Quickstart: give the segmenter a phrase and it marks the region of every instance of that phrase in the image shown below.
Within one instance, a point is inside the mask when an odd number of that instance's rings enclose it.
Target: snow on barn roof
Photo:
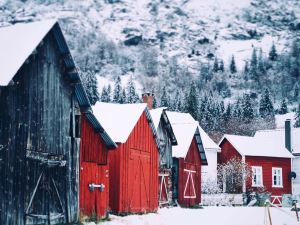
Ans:
[[[201,136],[202,142],[203,140],[203,145],[206,151],[207,150],[215,150],[220,151],[221,149],[209,136],[202,128],[198,123],[198,128]]]
[[[227,139],[239,153],[243,156],[251,156],[272,157],[289,158],[293,158],[293,155],[283,146],[277,144],[279,143],[275,140],[271,139],[260,138],[247,136],[231,135],[224,135],[220,142],[219,141],[219,145],[222,143],[224,139]]]
[[[159,125],[160,120],[164,109],[168,109],[165,107],[162,107],[158,108],[150,110],[150,115],[151,113],[152,120],[154,124],[154,127],[157,129]]]
[[[260,130],[255,133],[254,137],[258,139],[264,140],[271,143],[275,143],[273,144],[276,145],[277,148],[285,148],[285,129],[275,129],[273,130]],[[300,128],[292,128],[292,152],[298,154],[300,153]]]
[[[94,113],[96,117],[107,132],[113,140],[114,142],[119,143],[125,143],[134,127],[142,114],[147,107],[147,104],[143,103],[133,104],[123,104],[107,103],[97,102],[92,108]]]
[[[152,118],[153,123],[156,130],[157,131],[161,120],[163,121],[164,125],[164,129],[168,130],[167,131],[167,133],[172,145],[177,145],[177,140],[172,127],[170,123],[169,119],[166,113],[166,111],[167,107],[161,107],[155,109],[149,110],[150,114]]]
[[[196,138],[196,141],[202,163],[202,165],[208,165],[207,160],[206,154],[204,149],[201,135],[198,128],[198,122],[194,120],[192,116],[191,115],[187,113],[183,113],[166,111],[166,113],[172,126],[175,135],[177,140],[177,145],[173,146],[172,147],[172,156],[176,158],[185,158],[187,154],[191,144],[194,137]]]
[[[56,20],[44,20],[44,21],[28,23],[19,23],[11,26],[5,27],[0,27],[0,60],[1,64],[0,69],[0,86],[7,86],[12,79],[27,59],[32,53],[43,39],[56,23]]]
[[[166,111],[166,112],[171,124],[177,140],[178,145],[172,147],[172,156],[176,158],[185,158],[188,151],[197,128],[197,122],[189,115],[191,114],[183,113]]]

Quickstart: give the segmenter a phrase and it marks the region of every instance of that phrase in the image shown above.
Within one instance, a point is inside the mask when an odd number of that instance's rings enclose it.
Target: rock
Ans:
[[[124,41],[124,44],[127,46],[137,46],[142,40],[142,35],[138,35],[140,36],[134,36]]]
[[[200,44],[208,44],[210,42],[208,38],[204,37],[198,40],[199,45]]]

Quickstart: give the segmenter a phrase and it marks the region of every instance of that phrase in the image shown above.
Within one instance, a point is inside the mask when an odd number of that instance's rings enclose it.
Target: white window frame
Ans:
[[[263,187],[263,168],[260,166],[252,166],[252,187]],[[254,169],[256,173],[258,169],[259,171],[260,169],[260,175],[261,179],[260,180],[260,184],[255,184],[254,181]]]
[[[283,181],[282,172],[282,168],[278,167],[272,167],[272,187],[283,188]],[[281,173],[277,174],[276,173],[277,179],[278,177],[281,179],[278,179],[280,182],[280,184],[274,184],[274,181],[275,171],[279,171]]]

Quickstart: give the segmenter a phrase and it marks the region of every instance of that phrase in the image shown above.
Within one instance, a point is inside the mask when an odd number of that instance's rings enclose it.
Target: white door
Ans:
[[[300,156],[297,156],[297,157],[293,159],[293,171],[296,172],[296,179],[293,180],[293,194],[296,195],[300,195]]]

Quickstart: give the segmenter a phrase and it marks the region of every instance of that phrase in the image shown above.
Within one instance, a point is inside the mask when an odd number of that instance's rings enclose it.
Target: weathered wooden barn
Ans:
[[[53,20],[14,25],[0,28],[0,135],[0,225],[51,224],[74,223],[78,221],[79,215],[79,159],[80,137],[80,118],[81,112],[87,112],[90,106],[69,50],[58,23]]]
[[[93,108],[95,115],[114,142],[118,144],[118,149],[109,152],[109,186],[110,190],[109,203],[112,212],[118,214],[137,213],[152,212],[157,210],[158,206],[158,176],[159,154],[159,148],[156,131],[153,124],[150,113],[145,104],[122,104],[102,103],[98,102]]]
[[[289,175],[291,171],[291,163],[293,156],[284,146],[278,144],[277,139],[268,139],[263,136],[255,137],[232,135],[224,135],[219,144],[221,151],[218,156],[218,163],[223,164],[227,162],[232,158],[236,158],[247,164],[251,170],[251,175],[240,188],[242,192],[267,192],[271,194],[271,203],[280,205],[282,202],[282,194],[292,194],[291,181]]]
[[[178,145],[172,147],[173,165],[173,199],[178,201],[179,205],[186,207],[190,207],[198,205],[201,201],[201,168],[203,165],[207,165],[207,161],[205,152],[199,130],[198,126],[198,122],[195,121],[190,114],[186,113],[173,112],[167,111],[167,115],[171,123],[174,132],[177,139]]]
[[[173,162],[172,157],[172,146],[177,145],[177,141],[171,125],[166,113],[166,108],[158,108],[150,110],[151,117],[152,117],[155,129],[156,129],[159,140],[160,147],[159,158],[159,182],[158,187],[159,191],[158,196],[160,206],[166,206],[172,204],[172,166]]]
[[[109,177],[108,154],[108,150],[117,148],[117,146],[108,135],[92,113],[88,112],[89,113],[83,113],[81,119],[81,132],[80,155],[80,196],[79,194],[80,212],[81,218],[88,217],[95,217],[98,219],[106,218],[108,216],[109,206]]]

